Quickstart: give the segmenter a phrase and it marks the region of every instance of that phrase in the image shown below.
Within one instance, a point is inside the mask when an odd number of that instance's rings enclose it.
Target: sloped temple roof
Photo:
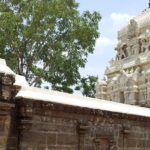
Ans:
[[[138,106],[136,106],[109,101],[98,99],[90,98],[81,96],[77,96],[70,94],[44,89],[37,88],[33,87],[30,87],[23,76],[16,75],[6,64],[5,60],[1,59],[0,60],[0,73],[11,74],[15,76],[15,80],[14,86],[21,86],[21,88],[17,95],[16,94],[16,99],[24,98],[25,99],[29,99],[37,101],[42,101],[55,103],[62,104],[79,107],[83,108],[96,109],[105,111],[114,112],[125,114],[140,116],[146,117],[150,117],[150,109]]]
[[[22,98],[27,99],[38,100],[43,101],[56,103],[74,106],[80,107],[84,108],[97,109],[105,111],[121,113],[126,114],[139,116],[150,117],[150,109],[138,106],[131,105],[125,104],[109,101],[99,99],[91,98],[80,96],[76,96],[69,94],[61,92],[52,91],[52,90],[41,89],[33,87],[22,87],[21,89],[16,96],[16,98]]]

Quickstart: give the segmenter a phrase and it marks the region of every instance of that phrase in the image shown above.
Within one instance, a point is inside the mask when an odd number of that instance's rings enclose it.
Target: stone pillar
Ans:
[[[8,104],[5,104],[0,102],[0,149],[4,150],[7,149],[7,143],[9,134],[10,126],[10,111],[12,106]]]
[[[100,150],[100,139],[95,139],[95,146],[96,150]]]
[[[122,128],[120,133],[121,137],[120,138],[122,137],[122,143],[119,145],[121,145],[121,149],[126,150],[126,147],[128,147],[130,143],[128,143],[127,138],[128,140],[128,136],[129,136],[131,132],[131,128],[130,124],[125,124],[121,126],[123,127]],[[134,145],[135,147],[135,143],[133,143]],[[129,138],[129,140],[130,140],[130,139]]]
[[[110,150],[117,150],[116,142],[113,140],[111,140],[110,143]]]
[[[14,75],[7,74],[3,73],[0,73],[0,102],[7,103],[13,103],[13,99],[15,91],[14,87],[13,86],[14,81],[15,83],[15,79]]]
[[[0,149],[2,150],[17,149],[17,139],[15,136],[17,135],[13,128],[16,121],[14,117],[15,103],[14,104],[15,89],[13,85],[13,84],[15,81],[15,76],[13,72],[7,67],[5,61],[1,59],[0,60]]]
[[[109,138],[111,137],[108,137],[104,135],[105,136],[100,135],[96,135],[95,144],[96,150],[109,150],[109,146],[110,142],[109,144],[110,140]]]
[[[78,127],[79,140],[78,145],[79,143],[78,148],[78,150],[85,150],[84,147],[84,141],[85,135],[87,128],[88,127],[84,124],[79,124]]]

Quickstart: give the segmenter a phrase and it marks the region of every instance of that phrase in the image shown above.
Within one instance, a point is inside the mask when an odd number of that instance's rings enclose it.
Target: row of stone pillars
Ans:
[[[114,140],[113,136],[111,140],[110,137],[108,137],[96,135],[95,139],[93,141],[95,144],[95,150],[109,150],[107,149],[112,150],[117,150],[116,143]],[[85,141],[85,135],[87,131],[88,127],[88,126],[81,124],[78,126],[79,140],[78,144],[79,142],[78,149],[79,150],[85,150],[85,146],[84,143],[85,145],[84,139]]]

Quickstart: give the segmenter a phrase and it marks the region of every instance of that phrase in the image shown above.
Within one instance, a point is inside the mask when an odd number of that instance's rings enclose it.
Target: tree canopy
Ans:
[[[75,89],[81,91],[84,96],[93,97],[94,99],[96,92],[95,86],[98,80],[98,77],[88,75],[90,76],[86,77],[83,77],[81,78],[79,83],[76,87]]]
[[[87,11],[80,13],[78,9],[78,3],[74,0],[1,0],[0,3],[0,57],[1,57],[7,60],[8,64],[17,74],[25,76],[30,85],[35,86],[40,86],[45,80],[52,85],[50,86],[54,89],[67,92],[73,92],[71,87],[76,84],[80,80],[81,76],[79,72],[79,68],[84,68],[89,53],[93,53],[96,39],[99,37],[98,28],[98,24],[101,18],[98,12],[92,12]]]

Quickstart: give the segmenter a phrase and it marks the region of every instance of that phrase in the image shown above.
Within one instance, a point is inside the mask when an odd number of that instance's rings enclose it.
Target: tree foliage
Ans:
[[[79,69],[84,67],[89,53],[93,53],[95,42],[99,35],[98,30],[98,25],[100,18],[100,14],[96,12],[90,13],[89,11],[85,11],[81,15],[78,10],[78,3],[75,2],[75,0],[1,0],[0,3],[0,57],[1,57],[7,60],[9,66],[18,74],[25,76],[30,85],[35,86],[40,86],[44,80],[51,84],[52,88],[58,90],[68,92],[72,92],[71,86],[76,84],[80,77]]]
[[[98,77],[92,76],[87,76],[89,77],[85,77],[81,78],[80,83],[79,81],[78,87],[77,85],[75,89],[78,90],[80,90],[84,96],[93,97],[94,99],[96,91],[95,88],[96,83],[98,79]]]

